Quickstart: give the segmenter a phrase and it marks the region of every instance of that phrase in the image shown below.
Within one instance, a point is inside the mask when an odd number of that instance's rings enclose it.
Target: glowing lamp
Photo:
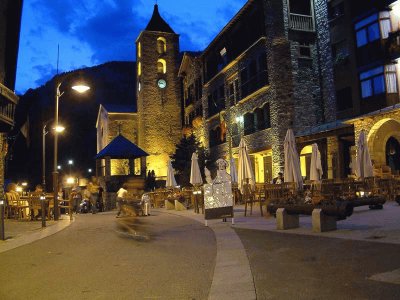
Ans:
[[[53,128],[56,132],[60,133],[64,131],[65,129],[66,128],[60,125],[58,126],[57,126]]]
[[[71,88],[79,93],[84,93],[90,89],[90,87],[85,85],[74,85],[76,86],[71,86],[73,87]]]
[[[66,184],[74,184],[75,180],[73,177],[68,177],[66,182],[68,183]]]

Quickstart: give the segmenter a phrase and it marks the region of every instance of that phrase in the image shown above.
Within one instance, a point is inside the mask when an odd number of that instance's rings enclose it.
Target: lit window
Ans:
[[[137,48],[138,56],[140,59],[141,55],[141,43],[139,42]]]
[[[140,76],[141,76],[141,62],[138,62],[137,65],[137,75]]]
[[[157,50],[159,54],[163,54],[166,53],[166,39],[164,37],[161,37],[157,38]]]
[[[142,82],[138,81],[138,90],[140,93],[141,89],[141,83]]]
[[[163,59],[158,59],[157,64],[157,72],[159,73],[166,74],[166,61]]]
[[[365,98],[384,93],[397,93],[397,86],[396,65],[392,64],[390,65],[382,66],[360,73],[361,89],[362,98]]]
[[[365,98],[380,94],[385,92],[384,75],[384,70],[383,65],[379,67],[375,68],[362,73],[360,73],[361,89],[362,98]]]
[[[373,14],[366,18],[356,23],[354,27],[356,31],[357,47],[361,47],[366,45],[371,42],[381,39],[387,39],[391,30],[390,14],[387,10],[382,12]]]

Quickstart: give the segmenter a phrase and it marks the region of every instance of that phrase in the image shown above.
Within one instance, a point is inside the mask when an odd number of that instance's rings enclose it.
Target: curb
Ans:
[[[48,227],[35,231],[23,234],[20,236],[3,241],[0,241],[0,253],[2,253],[16,248],[25,245],[32,243],[36,241],[47,237],[59,232],[64,229],[68,227],[75,221],[75,217],[71,220],[67,219],[65,220],[60,220],[56,223]]]

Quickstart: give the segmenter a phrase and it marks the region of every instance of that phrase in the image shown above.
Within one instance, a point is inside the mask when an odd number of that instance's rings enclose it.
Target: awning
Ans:
[[[136,145],[121,135],[116,136],[109,144],[96,155],[95,159],[102,159],[106,157],[109,157],[113,159],[134,159],[150,155]]]

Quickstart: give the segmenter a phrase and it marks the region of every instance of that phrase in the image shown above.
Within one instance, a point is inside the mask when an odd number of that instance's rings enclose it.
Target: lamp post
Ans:
[[[54,156],[53,181],[54,203],[54,220],[59,220],[58,201],[58,133],[59,132],[55,131],[54,140]],[[58,122],[59,108],[59,100],[64,93],[60,91],[61,85],[66,78],[73,73],[71,73],[67,76],[62,77],[56,81],[55,106],[55,115],[54,119],[55,123],[55,129],[59,126]],[[89,90],[90,88],[89,86],[81,84],[72,86],[72,88],[79,93],[83,93]]]
[[[45,136],[50,132],[45,130],[49,122],[53,120],[50,120],[45,123],[44,124],[42,130],[42,181],[43,191],[46,192],[46,174],[45,161],[46,155],[45,151],[46,147],[46,143]],[[54,128],[55,131],[59,133],[63,132],[65,129],[64,127],[59,125],[59,126]]]

